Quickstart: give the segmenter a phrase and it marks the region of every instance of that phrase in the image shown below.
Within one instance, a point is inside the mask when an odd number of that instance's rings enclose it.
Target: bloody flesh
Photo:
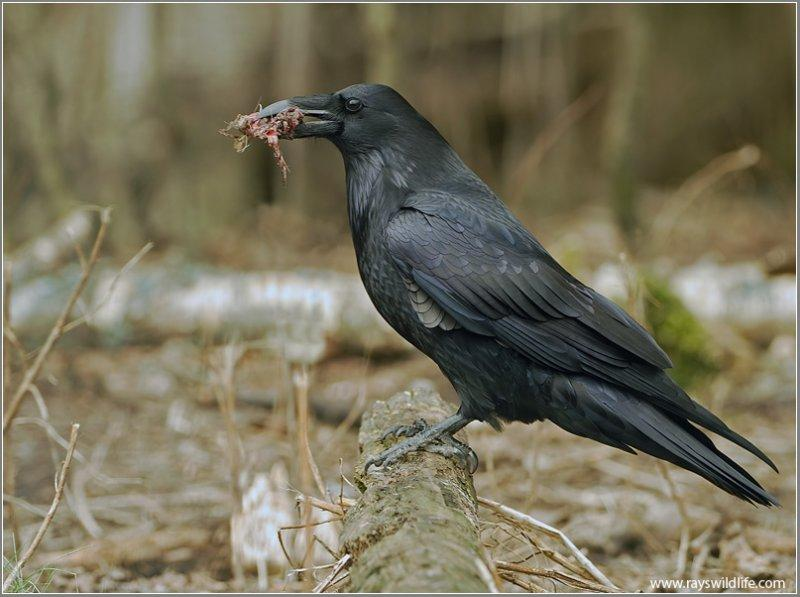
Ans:
[[[291,138],[293,132],[303,119],[303,112],[297,108],[291,107],[270,118],[260,118],[257,112],[246,115],[241,114],[227,124],[225,128],[219,130],[220,134],[234,139],[234,147],[237,152],[242,152],[248,147],[250,138],[264,140],[272,150],[276,163],[281,171],[283,181],[286,182],[289,170],[279,144],[279,138]]]

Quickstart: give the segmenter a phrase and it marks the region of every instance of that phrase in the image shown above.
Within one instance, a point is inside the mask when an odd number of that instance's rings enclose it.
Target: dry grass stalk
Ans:
[[[217,351],[208,362],[214,374],[213,383],[213,390],[225,425],[227,450],[230,469],[229,484],[233,505],[232,518],[242,512],[242,489],[240,484],[241,466],[241,454],[240,439],[235,422],[235,372],[237,365],[246,351],[242,346],[236,343],[229,343]],[[243,587],[244,579],[244,569],[236,554],[236,547],[231,544],[231,564],[235,584],[239,587]]]
[[[336,582],[336,579],[339,574],[350,565],[353,557],[349,554],[344,554],[334,565],[329,575],[313,588],[312,593],[323,593],[332,585]]]
[[[305,364],[295,365],[292,374],[292,380],[295,398],[298,439],[298,448],[302,463],[303,487],[304,492],[310,488],[310,479],[305,477],[308,475],[312,476],[320,496],[325,497],[327,493],[324,482],[314,459],[309,442],[309,403],[308,399],[309,389],[309,377],[307,368]]]
[[[589,574],[608,590],[615,591],[619,590],[577,547],[563,532],[558,529],[502,504],[486,498],[478,497],[478,504],[492,511],[499,516],[517,525],[538,531],[559,539]]]
[[[212,358],[210,364],[215,374],[214,385],[214,391],[220,412],[222,415],[226,431],[229,463],[231,471],[230,476],[230,488],[236,512],[240,511],[242,502],[242,491],[240,485],[241,461],[240,440],[235,421],[235,403],[236,399],[235,384],[235,371],[238,363],[244,354],[244,349],[236,343],[231,343],[219,349],[216,355],[217,359]]]
[[[327,493],[318,468],[313,457],[309,441],[309,408],[308,401],[309,379],[306,364],[293,365],[292,374],[292,383],[294,392],[296,415],[298,451],[300,458],[301,487],[306,493],[311,489],[312,477],[321,496],[325,497]],[[303,567],[307,567],[311,560],[315,543],[312,524],[313,508],[307,497],[301,504],[301,517],[305,531],[305,553],[303,559]]]
[[[682,578],[686,572],[689,548],[691,540],[690,531],[690,520],[687,508],[684,500],[680,495],[667,467],[663,462],[657,461],[656,463],[661,474],[666,482],[669,496],[675,504],[681,519],[681,531],[679,547],[677,557],[675,574],[677,578]]]
[[[738,149],[718,156],[685,180],[674,194],[671,200],[665,203],[661,211],[655,218],[651,227],[652,234],[650,240],[651,248],[665,246],[681,218],[701,195],[724,177],[750,168],[758,164],[761,158],[761,152],[759,148],[753,145],[746,145]]]
[[[16,415],[23,399],[29,391],[31,385],[38,376],[47,357],[56,343],[64,333],[68,318],[86,286],[99,257],[101,247],[105,238],[110,220],[110,208],[105,208],[100,213],[100,225],[88,259],[78,282],[41,348],[31,366],[25,370],[22,380],[13,395],[6,410],[3,421],[3,433],[5,433]]]
[[[70,438],[65,458],[59,472],[56,477],[54,498],[45,517],[27,549],[18,560],[14,568],[4,581],[2,589],[6,591],[20,574],[27,561],[32,557],[42,540],[55,515],[62,498],[69,469],[75,449],[80,425],[76,423],[71,426]]]

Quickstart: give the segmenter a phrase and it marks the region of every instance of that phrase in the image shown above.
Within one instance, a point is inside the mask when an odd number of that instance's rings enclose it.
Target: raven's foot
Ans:
[[[394,437],[401,437],[399,436],[411,437],[417,435],[429,427],[425,420],[420,418],[408,425],[398,425],[391,428],[384,433],[381,437],[381,441]]]
[[[477,469],[477,457],[470,447],[454,438],[453,435],[471,420],[458,413],[434,425],[428,427],[422,419],[418,420],[410,425],[394,427],[383,435],[381,439],[401,435],[412,435],[409,438],[391,447],[368,460],[365,465],[365,473],[373,466],[384,467],[397,461],[405,455],[412,452],[422,450],[447,456],[455,456],[471,473]]]

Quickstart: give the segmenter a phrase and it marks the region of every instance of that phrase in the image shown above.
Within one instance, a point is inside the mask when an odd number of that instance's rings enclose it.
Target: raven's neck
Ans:
[[[345,162],[349,221],[356,247],[378,226],[384,225],[401,208],[406,197],[418,191],[436,189],[443,185],[471,181],[481,182],[446,142],[442,140],[437,144],[424,143],[416,147],[390,146],[365,152],[343,153]]]

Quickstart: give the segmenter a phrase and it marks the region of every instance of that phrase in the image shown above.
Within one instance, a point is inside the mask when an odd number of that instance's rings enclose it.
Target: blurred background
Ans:
[[[85,318],[49,355],[38,384],[44,400],[26,399],[14,424],[13,451],[5,433],[4,570],[15,561],[13,543],[27,544],[52,496],[54,429],[63,436],[71,420],[82,422],[81,459],[73,468],[72,487],[32,566],[30,582],[58,590],[229,590],[236,588],[309,589],[314,578],[293,572],[276,544],[254,547],[269,563],[267,579],[246,567],[244,580],[231,565],[231,552],[243,548],[230,517],[248,515],[240,494],[258,486],[276,502],[250,519],[277,528],[296,520],[284,488],[296,481],[294,400],[298,367],[311,373],[312,447],[325,478],[338,488],[340,464],[348,476],[356,454],[354,424],[365,404],[426,380],[451,400],[456,397],[434,366],[383,328],[360,289],[347,227],[343,166],[338,152],[326,141],[282,143],[291,172],[285,185],[268,149],[255,143],[241,156],[216,131],[237,114],[289,96],[336,90],[361,81],[390,83],[427,118],[569,270],[626,306],[655,333],[676,363],[674,374],[697,397],[776,459],[780,476],[731,449],[785,505],[769,512],[746,507],[689,475],[672,470],[688,516],[647,460],[599,448],[547,426],[510,426],[503,436],[479,427],[470,436],[484,463],[476,478],[478,492],[533,513],[568,532],[620,586],[636,591],[651,577],[742,575],[794,579],[795,337],[795,7],[787,4],[685,5],[350,5],[4,5],[4,233],[7,321],[24,350],[6,347],[4,396],[17,386],[81,273],[75,244],[87,250],[98,227],[93,205],[113,207],[101,258],[74,314]],[[227,395],[235,396],[234,437],[223,423]]]

